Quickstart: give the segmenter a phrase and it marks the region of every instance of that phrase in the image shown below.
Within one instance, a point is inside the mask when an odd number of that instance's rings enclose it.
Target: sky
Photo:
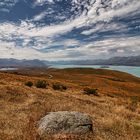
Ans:
[[[140,0],[0,0],[0,58],[30,59],[36,59],[52,61],[63,60],[65,61],[70,60],[103,59],[104,59],[116,56],[133,56],[140,55]]]

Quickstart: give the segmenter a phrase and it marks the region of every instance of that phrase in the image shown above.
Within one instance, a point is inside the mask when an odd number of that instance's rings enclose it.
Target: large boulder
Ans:
[[[40,120],[38,123],[38,131],[40,135],[40,136],[44,136],[48,134],[56,134],[60,133],[67,134],[85,134],[92,131],[92,121],[91,117],[86,114],[81,113],[77,112],[60,111],[58,112],[51,112]]]

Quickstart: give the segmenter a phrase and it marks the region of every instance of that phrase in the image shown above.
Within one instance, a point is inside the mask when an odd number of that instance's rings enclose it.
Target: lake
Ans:
[[[9,71],[18,70],[18,68],[0,68],[0,71]]]
[[[138,77],[140,77],[140,67],[128,66],[109,66],[109,68],[103,68],[103,69],[107,69],[120,71],[128,73]],[[53,65],[50,67],[55,68],[61,68],[59,69],[64,68],[94,68],[98,69],[101,68],[102,70],[101,66],[99,65]]]
[[[107,69],[120,71],[128,73],[138,77],[140,77],[140,67],[128,66],[109,66],[109,68],[103,68],[103,69]],[[99,65],[53,65],[49,67],[54,68],[60,68],[58,69],[65,68],[91,68],[100,69],[98,68],[102,69],[101,66]],[[18,68],[0,68],[0,71],[9,71],[18,70]]]

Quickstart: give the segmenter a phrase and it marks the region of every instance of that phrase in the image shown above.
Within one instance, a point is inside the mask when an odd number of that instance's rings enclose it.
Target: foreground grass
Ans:
[[[72,135],[66,136],[61,134],[57,135],[49,136],[45,139],[55,140],[56,139],[64,140],[62,139],[77,140],[115,140],[113,139],[122,140],[135,140],[139,139],[140,135],[140,79],[126,74],[117,72],[107,71],[83,70],[75,70],[70,69],[66,70],[48,70],[47,73],[53,75],[53,79],[49,79],[47,75],[39,75],[40,70],[33,74],[31,72],[29,76],[21,71],[22,75],[0,73],[0,140],[39,140],[41,139],[36,132],[36,122],[42,117],[51,111],[77,111],[86,113],[90,115],[93,119],[93,133],[86,136],[78,136]],[[39,89],[35,87],[29,87],[25,86],[25,82],[30,81],[34,83],[39,80],[46,80],[49,85],[46,89]],[[99,96],[90,95],[90,96],[83,93],[83,89],[88,87],[91,88],[98,88]],[[65,91],[57,91],[52,89],[52,85],[57,82],[61,83],[67,86],[69,88]]]

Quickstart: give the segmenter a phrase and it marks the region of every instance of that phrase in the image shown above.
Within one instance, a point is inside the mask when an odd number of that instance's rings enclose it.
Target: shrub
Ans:
[[[61,85],[63,90],[67,90],[67,87],[63,85]]]
[[[26,86],[31,87],[33,86],[33,82],[29,81],[25,83]]]
[[[47,84],[45,80],[38,80],[35,85],[37,88],[46,88],[47,86]]]
[[[57,83],[55,84],[53,84],[52,88],[55,90],[59,90],[64,91],[62,90],[67,90],[67,87],[61,84]]]
[[[60,90],[61,89],[59,84],[53,84],[52,88],[55,90]]]
[[[92,95],[99,96],[98,91],[97,93],[97,89],[95,89],[85,88],[84,91],[84,93],[88,95]]]

